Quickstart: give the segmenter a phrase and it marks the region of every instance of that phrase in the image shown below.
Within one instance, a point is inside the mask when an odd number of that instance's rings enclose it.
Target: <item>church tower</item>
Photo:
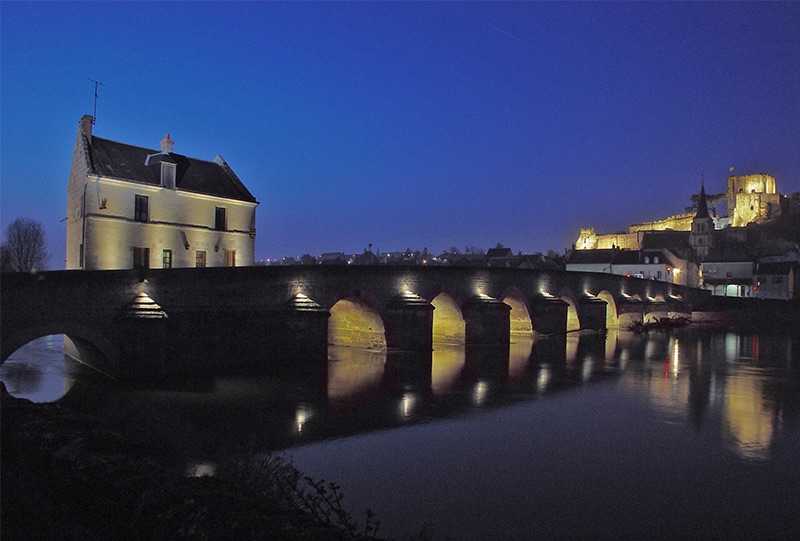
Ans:
[[[701,182],[701,189],[698,204],[698,210],[692,222],[689,240],[691,246],[697,255],[698,259],[702,261],[708,254],[712,248],[714,225],[713,219],[709,215],[707,202],[703,184]]]

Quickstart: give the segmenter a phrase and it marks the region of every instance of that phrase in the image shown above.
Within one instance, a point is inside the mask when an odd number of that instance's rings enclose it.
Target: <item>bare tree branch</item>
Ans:
[[[48,257],[44,229],[38,221],[26,218],[17,218],[6,229],[4,242],[0,248],[0,265],[3,271],[29,272],[47,269]]]

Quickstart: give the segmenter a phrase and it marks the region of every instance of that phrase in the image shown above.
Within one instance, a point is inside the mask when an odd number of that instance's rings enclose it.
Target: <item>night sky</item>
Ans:
[[[379,251],[429,248],[433,252],[469,245],[487,249],[499,243],[522,252],[564,251],[576,240],[581,225],[612,233],[632,223],[682,213],[704,178],[707,192],[723,192],[731,165],[737,174],[766,173],[776,177],[780,193],[800,192],[800,2],[728,3],[276,3],[265,2],[29,3],[1,3],[1,228],[22,215],[45,225],[53,268],[63,268],[67,179],[78,120],[93,109],[94,79],[101,81],[95,135],[154,149],[168,131],[178,153],[210,160],[221,154],[259,201],[256,259],[336,251],[360,252],[370,244]]]

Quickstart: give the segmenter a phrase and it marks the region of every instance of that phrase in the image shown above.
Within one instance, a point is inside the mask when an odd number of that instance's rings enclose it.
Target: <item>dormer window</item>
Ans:
[[[175,189],[176,185],[176,164],[165,162],[161,162],[161,182],[162,186],[168,189]]]

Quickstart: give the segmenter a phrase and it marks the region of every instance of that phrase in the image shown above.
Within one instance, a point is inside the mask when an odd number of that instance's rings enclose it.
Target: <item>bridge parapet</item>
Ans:
[[[508,344],[510,333],[564,334],[572,324],[584,329],[602,330],[608,325],[642,322],[644,315],[689,311],[698,291],[670,284],[595,273],[542,272],[520,269],[437,267],[296,266],[110,271],[57,271],[35,274],[4,274],[0,281],[1,359],[34,338],[49,334],[66,334],[81,345],[83,360],[106,372],[128,379],[160,374],[215,370],[239,363],[262,365],[286,363],[292,356],[325,358],[328,343],[343,335],[356,336],[361,325],[373,346],[412,351],[430,351],[434,346],[436,325],[446,321],[443,334],[467,344]],[[340,311],[345,302],[351,303],[348,310]]]

